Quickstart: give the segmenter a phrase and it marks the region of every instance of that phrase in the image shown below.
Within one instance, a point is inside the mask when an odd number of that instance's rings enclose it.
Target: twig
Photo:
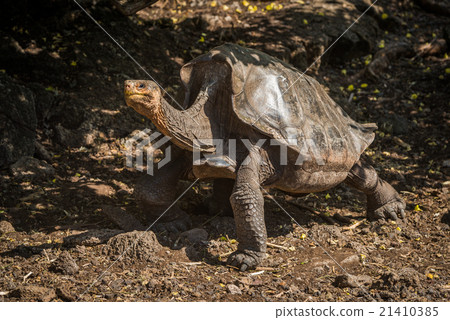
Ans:
[[[50,258],[49,258],[48,254],[44,248],[43,251],[48,261],[49,262],[50,262]]]
[[[230,251],[226,253],[219,255],[219,257],[225,257],[231,255],[234,251],[235,250],[231,251]]]
[[[366,221],[365,219],[364,219],[360,221],[355,223],[352,225],[347,227],[343,227],[343,230],[350,230],[354,229]]]
[[[262,270],[271,272],[272,271],[278,271],[278,269],[270,267],[256,267],[256,269],[254,270],[258,271]]]
[[[195,265],[200,265],[204,262],[179,262],[182,264],[190,266]]]
[[[267,242],[266,241],[267,246],[274,248],[282,249],[288,251],[290,251],[290,249],[286,247],[279,245]]]
[[[29,272],[28,274],[23,277],[23,282],[25,282],[27,278],[33,274],[33,272]]]

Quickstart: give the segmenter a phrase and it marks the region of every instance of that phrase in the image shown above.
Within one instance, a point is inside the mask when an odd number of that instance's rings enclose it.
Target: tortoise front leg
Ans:
[[[253,268],[260,264],[266,255],[266,246],[267,236],[264,218],[264,200],[260,185],[260,177],[259,170],[261,161],[261,157],[258,151],[252,149],[247,158],[243,163],[238,170],[235,185],[230,200],[233,209],[237,233],[238,249],[228,258],[228,264],[237,267],[242,271]]]

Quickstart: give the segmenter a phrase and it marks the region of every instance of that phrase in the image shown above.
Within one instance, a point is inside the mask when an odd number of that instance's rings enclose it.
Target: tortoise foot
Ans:
[[[406,206],[404,200],[396,193],[395,198],[384,204],[373,209],[376,206],[369,206],[367,213],[368,220],[388,219],[394,220],[403,219],[406,217],[405,210]]]
[[[238,268],[242,271],[247,271],[245,270],[253,269],[257,266],[262,262],[266,255],[264,252],[258,252],[250,250],[238,250],[231,254],[228,259],[227,264]]]
[[[177,212],[176,219],[168,221],[161,222],[157,221],[151,229],[157,233],[164,233],[162,232],[178,234],[179,233],[186,231],[190,229],[192,225],[192,223],[191,219],[188,214],[183,211],[179,210],[179,212]]]

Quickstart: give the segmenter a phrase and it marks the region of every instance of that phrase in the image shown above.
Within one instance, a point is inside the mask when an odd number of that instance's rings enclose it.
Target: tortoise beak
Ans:
[[[126,80],[124,84],[124,94],[125,96],[129,96],[133,94],[134,93],[135,83],[133,80]]]

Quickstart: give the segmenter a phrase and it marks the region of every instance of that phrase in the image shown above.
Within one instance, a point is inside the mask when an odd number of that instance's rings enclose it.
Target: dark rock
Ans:
[[[384,49],[379,50],[374,56],[373,60],[370,63],[362,72],[366,77],[371,78],[377,79],[384,74],[390,65],[396,60],[402,57],[410,57],[414,55],[414,51],[411,45],[407,43],[401,42],[397,42],[390,45]]]
[[[72,302],[76,300],[76,299],[66,288],[60,287],[56,289],[56,295],[63,301],[68,302]]]
[[[236,237],[235,223],[233,217],[224,216],[222,217],[219,216],[211,220],[210,225],[220,234],[228,234],[229,237],[234,238]]]
[[[35,154],[39,159],[44,160],[48,162],[51,162],[53,157],[52,158],[52,153],[45,149],[45,147],[37,141],[35,141]]]
[[[34,97],[32,92],[27,88],[15,83],[11,78],[0,72],[0,163],[0,167],[4,167],[15,162],[20,158],[24,156],[32,156],[34,153],[34,144],[36,136],[36,130],[37,122],[36,118]]]
[[[160,259],[156,255],[162,248],[157,239],[155,234],[151,231],[134,231],[131,232],[120,234],[110,239],[104,249],[104,253],[109,255],[120,256],[133,260],[138,260],[148,262],[154,262]]]
[[[200,259],[200,253],[196,247],[194,246],[196,245],[188,245],[188,246],[181,249],[190,260],[196,261]]]
[[[344,275],[340,275],[336,277],[335,282],[332,284],[340,288],[350,287],[351,288],[358,288],[362,286],[366,285],[370,286],[372,283],[372,279],[370,276],[364,275],[359,275],[357,276],[353,275],[345,274]]]
[[[205,229],[196,228],[183,232],[180,236],[181,240],[186,243],[194,244],[209,240],[208,239],[208,234]]]
[[[112,0],[112,1],[117,9],[123,14],[128,16],[133,14],[142,9],[147,7],[156,2],[158,1],[156,0]]]
[[[144,230],[146,229],[134,216],[122,209],[113,206],[106,205],[102,207],[102,211],[106,214],[106,216],[122,229],[125,231]],[[114,191],[112,188],[106,185],[101,185],[99,186],[109,187],[105,189],[109,190],[108,188],[110,188]],[[99,191],[98,188],[93,188],[98,193],[105,193]],[[95,186],[98,187],[98,185]]]
[[[29,83],[28,88],[34,93],[35,101],[35,105],[37,120],[40,124],[42,122],[46,123],[47,121],[56,110],[54,109],[56,98],[60,96],[56,90],[55,91],[49,86],[47,90],[43,85],[36,83]]]
[[[15,232],[15,230],[11,223],[7,221],[0,221],[0,235],[1,235],[9,233]]]
[[[55,169],[45,161],[36,159],[36,158],[26,156],[19,159],[17,162],[10,166],[12,173],[16,178],[21,179],[27,179],[44,178],[55,175]]]
[[[17,298],[21,301],[32,301],[49,302],[57,297],[54,289],[39,286],[35,285],[24,285],[20,286],[11,292],[9,296]]]
[[[416,126],[415,124],[404,117],[396,114],[394,114],[381,119],[379,123],[380,124],[380,128],[382,131],[396,135],[400,135],[408,133],[408,132]]]
[[[381,277],[378,281],[373,284],[373,288],[380,289],[385,289],[390,290],[394,292],[399,292],[402,286],[404,286],[416,288],[420,286],[420,282],[424,280],[425,276],[417,272],[415,269],[406,267],[398,271],[394,270],[390,270],[383,273]]]
[[[61,273],[67,275],[71,275],[76,274],[79,270],[79,268],[75,261],[72,257],[69,252],[65,251],[52,263],[50,270],[57,273]]]
[[[111,238],[123,232],[122,230],[112,229],[99,229],[97,230],[90,230],[86,232],[71,235],[64,238],[64,244],[73,246],[77,245],[88,246],[93,246],[107,242]]]
[[[56,141],[57,139],[58,143],[64,146],[69,147],[77,147],[81,146],[82,142],[82,138],[78,132],[67,129],[59,124],[55,126]]]

